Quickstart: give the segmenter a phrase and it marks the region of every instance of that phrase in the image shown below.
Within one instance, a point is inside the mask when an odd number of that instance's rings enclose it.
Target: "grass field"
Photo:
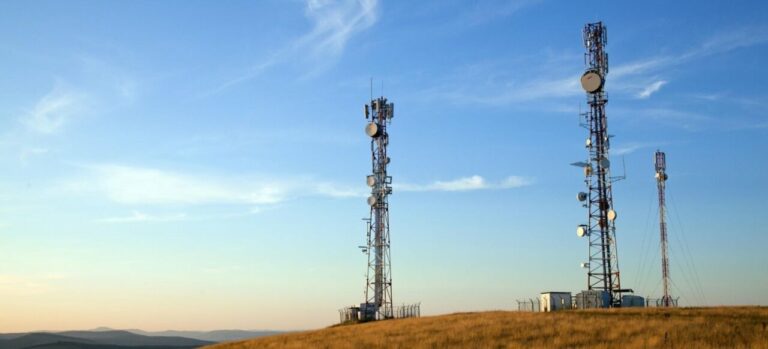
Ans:
[[[768,348],[768,307],[718,307],[714,308],[648,309],[619,309],[568,311],[552,313],[494,312],[461,313],[448,315],[383,321],[333,327],[319,330],[273,336],[250,340],[218,344],[207,348],[224,349],[261,348],[631,348]]]

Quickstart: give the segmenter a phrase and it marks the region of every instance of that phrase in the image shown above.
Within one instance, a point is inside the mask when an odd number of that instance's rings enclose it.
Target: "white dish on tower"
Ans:
[[[577,229],[577,236],[579,237],[583,237],[587,235],[588,235],[588,227],[587,227],[583,225],[579,225]]]
[[[366,125],[365,129],[365,133],[370,137],[374,138],[379,136],[380,135],[380,131],[378,127],[375,123],[371,122]]]
[[[603,88],[604,81],[600,74],[595,71],[586,71],[582,76],[580,80],[583,88],[586,92],[590,93],[594,93],[598,91]]]

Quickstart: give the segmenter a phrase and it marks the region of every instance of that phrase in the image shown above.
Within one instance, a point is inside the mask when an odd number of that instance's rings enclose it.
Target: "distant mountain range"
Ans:
[[[41,332],[0,334],[0,349],[192,349],[219,342],[266,336],[281,333],[277,331],[258,331],[224,330],[204,332],[196,331],[173,331],[151,332],[139,330],[116,330],[102,327],[93,330],[85,331]]]

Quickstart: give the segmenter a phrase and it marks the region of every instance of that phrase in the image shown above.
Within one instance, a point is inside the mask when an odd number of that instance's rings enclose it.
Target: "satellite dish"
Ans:
[[[578,200],[583,202],[584,201],[586,200],[588,196],[587,193],[581,192],[579,192],[577,196]]]
[[[386,164],[389,164],[391,161],[390,157],[387,157],[386,160]]]
[[[591,139],[587,138],[585,143],[586,147],[591,147],[592,143]]]
[[[588,268],[589,268],[589,263],[584,262],[580,264],[581,268],[585,269]]]
[[[583,225],[579,225],[577,228],[577,236],[579,237],[583,237],[589,235],[588,228],[587,226]]]
[[[617,217],[617,212],[612,209],[608,211],[607,216],[610,221],[614,221]]]
[[[370,206],[374,206],[376,204],[377,200],[375,196],[371,195],[367,200],[367,202],[369,205]]]
[[[370,137],[374,138],[379,137],[381,133],[379,128],[375,123],[371,122],[366,125],[365,129],[365,133]]]
[[[606,158],[604,157],[599,160],[599,163],[602,168],[609,169],[610,167],[610,161]]]
[[[598,72],[590,70],[584,73],[581,78],[581,84],[584,90],[589,93],[594,93],[602,89],[604,83],[603,79]]]
[[[376,183],[376,179],[375,176],[371,175],[368,175],[366,179],[367,184],[369,187],[373,187]]]

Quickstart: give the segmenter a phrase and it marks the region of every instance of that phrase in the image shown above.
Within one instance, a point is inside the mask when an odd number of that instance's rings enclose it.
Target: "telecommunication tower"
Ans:
[[[367,245],[368,263],[365,293],[365,303],[361,304],[361,316],[363,320],[374,320],[385,319],[394,317],[392,297],[392,280],[391,276],[389,214],[388,198],[392,191],[392,177],[388,175],[387,167],[390,162],[387,150],[389,139],[387,127],[393,116],[394,104],[388,102],[384,96],[374,99],[364,107],[365,117],[370,120],[365,128],[365,132],[371,139],[372,174],[367,176],[367,184],[371,189],[371,194],[367,201],[370,207],[370,218],[367,225],[368,247]]]
[[[583,114],[582,126],[589,129],[589,137],[585,143],[589,156],[589,161],[573,163],[572,165],[583,167],[587,192],[579,192],[578,198],[588,210],[588,223],[578,226],[577,233],[578,237],[587,237],[589,241],[589,258],[587,263],[582,263],[582,267],[588,270],[587,275],[588,290],[605,291],[610,295],[610,306],[621,306],[621,296],[623,292],[633,292],[621,288],[616,242],[615,225],[617,214],[613,207],[612,190],[612,183],[623,177],[610,177],[609,147],[611,135],[608,134],[605,106],[608,99],[604,90],[605,78],[608,72],[608,56],[604,49],[607,43],[607,31],[602,22],[586,24],[583,31],[583,42],[586,48],[585,59],[586,69],[580,80],[581,85],[586,92],[589,111]]]
[[[665,153],[657,150],[655,154],[655,177],[657,181],[659,204],[660,241],[663,290],[663,296],[661,300],[661,305],[665,307],[673,306],[674,302],[669,293],[670,280],[669,271],[668,245],[667,238],[666,212],[665,193],[665,184],[667,179]]]

